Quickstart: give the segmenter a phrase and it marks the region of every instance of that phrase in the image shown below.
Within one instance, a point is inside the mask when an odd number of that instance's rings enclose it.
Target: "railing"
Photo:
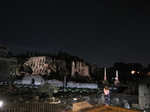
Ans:
[[[16,106],[12,108],[6,108],[8,109],[4,108],[6,107],[0,108],[0,112],[62,112],[60,111],[66,112],[70,110],[73,110],[74,106],[77,106],[74,108],[84,109],[82,108],[86,106],[84,105],[91,105],[92,107],[93,108],[98,107],[105,104],[104,97],[103,93],[99,93],[101,94],[96,94],[84,96],[83,95],[73,96],[72,97],[68,96],[61,98],[60,97],[58,102],[58,100],[53,102],[53,104],[50,100],[48,103],[43,103],[45,102],[30,104],[26,104],[23,106]],[[136,95],[132,95],[118,94],[111,93],[110,98],[110,105],[120,107],[125,107],[125,104],[128,103],[130,107],[130,109],[138,110],[139,102],[139,98],[143,98],[148,99],[142,96],[140,97]],[[79,105],[77,103],[81,102],[81,104],[83,104],[84,101],[88,103],[87,104],[81,105]],[[76,104],[77,104],[77,105],[73,105]],[[82,112],[84,112],[83,110]]]
[[[42,103],[38,103],[38,104],[27,105],[18,107],[10,108],[6,109],[2,108],[4,109],[0,109],[0,112],[60,112],[61,110],[65,110],[65,105],[57,104]]]
[[[123,101],[123,99],[127,101],[129,102],[127,103],[138,103],[138,100],[139,96],[137,95],[131,95],[121,94],[117,94],[111,93],[110,97],[111,95],[111,99],[116,98],[122,99]]]
[[[150,107],[150,97],[142,96],[135,95],[131,95],[121,94],[111,93],[110,97],[111,96],[110,100],[111,99],[111,102],[114,102],[112,100],[114,100],[115,98],[116,102],[114,103],[112,103],[112,105],[121,107],[125,107],[125,104],[129,104],[128,105],[130,109],[138,110],[144,108],[142,109],[146,108],[149,108],[150,110],[149,105]]]

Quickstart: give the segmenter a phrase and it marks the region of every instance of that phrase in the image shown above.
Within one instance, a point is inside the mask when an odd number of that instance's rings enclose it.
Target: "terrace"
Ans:
[[[60,88],[59,92],[54,94],[52,98],[48,98],[48,96],[44,94],[37,94],[36,90],[38,87],[31,85],[18,85],[19,87],[15,90],[11,91],[10,93],[8,90],[6,95],[6,87],[1,88],[1,92],[0,94],[1,98],[0,100],[3,101],[3,105],[0,108],[0,112],[27,112],[33,112],[31,111],[38,112],[78,112],[76,111],[85,112],[109,112],[113,112],[114,109],[116,112],[120,112],[121,109],[124,112],[130,112],[128,111],[135,112],[146,110],[149,110],[149,108],[141,109],[139,106],[139,98],[148,99],[150,99],[142,96],[134,95],[120,94],[116,93],[116,88],[113,89],[115,90],[111,90],[110,98],[111,98],[110,102],[110,106],[108,107],[105,106],[104,98],[102,88],[96,89],[84,88]],[[115,110],[116,109],[117,109],[119,110]]]
[[[84,95],[76,95],[78,96],[70,95],[64,95],[58,98],[54,97],[50,99],[46,100],[43,100],[42,98],[37,101],[36,100],[27,102],[25,102],[24,97],[22,101],[17,101],[15,102],[11,101],[7,101],[3,102],[6,103],[0,108],[0,112],[33,112],[31,111],[38,112],[142,112],[142,110],[140,110],[138,103],[138,96],[128,95],[112,93],[111,96],[110,106],[106,107],[104,103],[103,93],[98,93],[100,94],[96,94],[88,95],[90,94]],[[147,110],[149,109],[148,107]]]

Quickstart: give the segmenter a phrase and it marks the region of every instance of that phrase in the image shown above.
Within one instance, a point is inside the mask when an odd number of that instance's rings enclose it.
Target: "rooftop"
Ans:
[[[115,107],[115,106],[101,106],[96,108],[89,109],[84,111],[84,110],[81,110],[81,112],[142,112],[143,111],[131,110],[131,109],[126,109],[121,107]],[[66,112],[76,112],[76,111],[72,111],[72,110]],[[77,111],[78,112],[78,111]],[[79,112],[80,112],[80,111]]]

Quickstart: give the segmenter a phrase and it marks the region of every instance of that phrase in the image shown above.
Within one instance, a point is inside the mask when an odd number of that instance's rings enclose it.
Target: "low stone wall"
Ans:
[[[98,88],[98,85],[93,83],[79,83],[71,81],[68,81],[67,83],[67,87],[71,87],[82,88],[94,88],[92,89]]]

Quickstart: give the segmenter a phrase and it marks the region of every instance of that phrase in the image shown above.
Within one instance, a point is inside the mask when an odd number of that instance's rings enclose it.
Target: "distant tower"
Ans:
[[[103,84],[108,84],[106,73],[106,68],[104,68],[104,77]]]
[[[116,85],[120,83],[118,79],[118,70],[116,70],[116,75],[115,79],[117,80],[114,81],[114,85],[115,83]]]

